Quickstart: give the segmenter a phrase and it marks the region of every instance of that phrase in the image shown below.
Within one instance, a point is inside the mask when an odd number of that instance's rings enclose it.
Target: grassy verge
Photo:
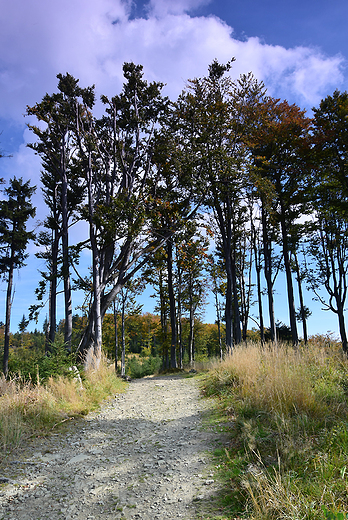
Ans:
[[[0,450],[4,456],[20,446],[29,436],[48,433],[70,418],[81,416],[98,407],[100,403],[111,395],[120,392],[124,389],[125,383],[115,376],[114,369],[103,360],[98,371],[89,371],[83,374],[83,382],[82,386],[75,378],[62,376],[50,377],[45,384],[33,384],[29,381],[23,382],[18,378],[11,380],[0,379]]]
[[[219,513],[204,518],[226,519],[245,518],[256,520],[305,519],[316,520],[346,518],[348,506],[348,363],[337,347],[312,344],[308,348],[295,350],[284,345],[272,349],[251,345],[237,348],[233,355],[210,371],[203,384],[205,395],[218,397],[219,407],[216,423],[228,433],[228,444],[215,451],[215,464],[223,481],[224,493],[217,506]]]

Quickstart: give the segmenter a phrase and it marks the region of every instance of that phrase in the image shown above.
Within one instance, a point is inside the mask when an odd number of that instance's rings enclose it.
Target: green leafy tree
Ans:
[[[348,214],[347,210],[348,196],[348,185],[347,181],[348,165],[348,93],[336,91],[331,95],[322,100],[318,108],[313,109],[314,115],[314,129],[315,175],[313,176],[314,224],[311,228],[310,251],[314,262],[308,266],[308,280],[317,297],[322,304],[324,309],[330,310],[337,315],[343,351],[348,353],[348,345],[344,311],[347,294],[348,248]],[[322,291],[325,287],[326,295]]]
[[[159,235],[151,232],[150,217],[153,206],[153,198],[159,174],[155,171],[153,157],[156,144],[157,128],[165,114],[168,102],[161,94],[163,83],[149,83],[143,79],[142,66],[126,62],[123,67],[125,82],[121,93],[111,98],[102,97],[102,101],[105,106],[105,115],[98,121],[90,114],[85,121],[82,117],[76,122],[76,136],[79,148],[79,155],[87,188],[87,203],[82,214],[89,224],[90,234],[89,243],[92,253],[92,276],[93,298],[87,327],[79,348],[80,354],[84,356],[89,349],[93,349],[96,357],[100,357],[101,348],[102,320],[108,308],[117,295],[136,272],[140,270],[150,255],[165,242],[170,233]]]
[[[8,370],[10,327],[11,311],[13,296],[13,281],[14,271],[24,266],[27,256],[26,251],[27,245],[29,240],[34,238],[34,234],[26,229],[28,219],[35,217],[35,210],[31,204],[31,197],[35,190],[35,187],[31,187],[29,181],[24,183],[22,179],[14,177],[10,181],[9,186],[3,190],[6,198],[0,202],[0,272],[7,284],[6,301],[6,313],[4,339],[3,370],[4,374],[7,378]]]
[[[298,344],[298,338],[291,264],[291,251],[295,244],[291,242],[292,230],[297,219],[309,210],[307,185],[309,172],[308,161],[310,146],[309,133],[311,125],[311,120],[305,116],[305,112],[296,105],[290,105],[285,101],[268,98],[264,101],[263,108],[262,121],[257,133],[253,137],[253,152],[261,179],[258,183],[260,189],[263,212],[264,240],[268,242],[266,213],[270,216],[268,222],[273,221],[275,226],[279,225],[280,231],[282,252],[286,276],[290,326],[294,345]],[[266,208],[266,194],[262,191],[265,186],[272,195]],[[270,255],[265,242],[265,260],[269,263]]]
[[[239,300],[238,273],[237,265],[238,241],[243,235],[246,209],[243,203],[245,196],[245,166],[248,156],[246,140],[251,128],[256,124],[259,103],[264,94],[264,88],[251,74],[241,76],[236,82],[226,75],[232,64],[222,65],[215,61],[209,67],[209,73],[207,77],[191,80],[187,88],[180,97],[177,104],[177,111],[187,143],[187,147],[192,157],[192,180],[199,195],[204,194],[204,202],[213,212],[219,232],[219,240],[223,254],[227,280],[225,310],[226,334],[226,347],[231,350],[234,341],[238,343],[242,340],[240,324],[241,320]]]

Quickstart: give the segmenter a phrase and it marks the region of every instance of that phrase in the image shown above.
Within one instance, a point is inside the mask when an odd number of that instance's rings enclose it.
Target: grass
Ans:
[[[5,455],[20,446],[28,437],[48,433],[69,419],[87,414],[91,410],[96,409],[100,403],[111,395],[121,392],[125,388],[125,383],[115,375],[113,367],[108,365],[104,358],[98,371],[91,370],[83,374],[83,383],[82,388],[79,382],[71,377],[58,376],[54,378],[50,377],[43,385],[39,382],[35,384],[28,380],[24,381],[18,378],[10,380],[0,379],[0,450]]]
[[[205,395],[217,397],[219,401],[219,429],[224,423],[229,436],[229,444],[215,453],[215,458],[224,487],[224,496],[218,505],[222,515],[214,518],[246,518],[254,520],[308,519],[343,518],[348,509],[348,364],[337,345],[324,345],[316,339],[306,348],[293,349],[285,345],[263,349],[254,344],[237,348],[232,355],[214,367],[205,378],[203,385]]]

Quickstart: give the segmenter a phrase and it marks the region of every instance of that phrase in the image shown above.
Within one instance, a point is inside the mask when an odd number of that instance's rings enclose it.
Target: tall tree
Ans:
[[[34,238],[33,232],[27,230],[26,226],[29,218],[35,216],[35,210],[31,204],[31,197],[35,190],[35,187],[31,187],[29,181],[24,183],[22,179],[14,177],[10,181],[9,186],[3,190],[6,198],[0,202],[0,248],[1,253],[0,260],[0,273],[7,282],[6,305],[6,313],[4,343],[3,368],[3,373],[7,378],[8,368],[10,327],[11,311],[13,295],[13,277],[15,269],[19,269],[25,265],[25,259],[27,258],[26,249],[29,240]]]
[[[337,314],[343,351],[348,354],[348,345],[344,311],[347,294],[348,250],[348,213],[347,209],[348,195],[348,93],[335,91],[332,96],[327,96],[320,104],[318,108],[313,109],[314,115],[314,130],[315,174],[313,178],[313,194],[315,219],[310,242],[310,249],[314,261],[309,272],[309,282],[325,309],[331,310]],[[321,292],[321,288],[325,288],[329,300]]]
[[[170,229],[158,234],[151,224],[151,213],[155,211],[156,187],[160,177],[154,166],[154,151],[156,144],[157,129],[167,110],[168,100],[161,95],[163,83],[148,83],[143,77],[142,66],[131,63],[125,63],[123,68],[125,81],[121,94],[110,99],[103,95],[102,100],[106,108],[104,116],[99,120],[94,119],[87,109],[79,114],[76,120],[76,136],[83,173],[87,186],[87,204],[83,213],[89,224],[90,232],[89,244],[92,251],[92,270],[93,300],[88,325],[79,348],[81,355],[85,354],[88,349],[93,348],[97,359],[101,355],[101,326],[103,318],[110,304],[122,288],[145,263],[147,258],[158,248],[162,246],[171,234]]]
[[[31,107],[27,106],[27,114],[35,116],[39,122],[45,124],[40,126],[28,125],[37,138],[37,142],[27,145],[42,157],[43,171],[41,177],[43,187],[44,199],[50,211],[44,226],[49,229],[52,234],[51,241],[51,251],[47,258],[49,270],[45,280],[49,281],[49,340],[54,341],[56,317],[56,305],[58,266],[58,244],[61,239],[61,254],[62,266],[61,271],[64,284],[65,318],[65,329],[64,338],[67,349],[71,350],[72,324],[72,303],[70,273],[69,229],[71,218],[84,195],[84,190],[79,177],[74,168],[74,156],[76,152],[76,143],[74,137],[74,126],[75,114],[81,103],[78,99],[94,99],[93,89],[81,89],[78,85],[78,81],[69,74],[64,75],[58,74],[58,93],[51,95],[46,94],[41,102]]]
[[[254,145],[253,152],[257,157],[257,162],[261,176],[267,179],[272,188],[273,194],[270,210],[273,219],[280,227],[282,251],[286,275],[289,314],[292,339],[295,346],[298,342],[298,338],[290,257],[291,253],[291,230],[296,220],[305,213],[308,200],[306,200],[307,186],[306,186],[309,170],[307,161],[310,146],[309,135],[311,120],[305,116],[305,112],[296,105],[290,105],[285,101],[281,102],[275,99],[267,98],[264,103],[263,123],[254,136]],[[263,204],[264,217],[263,221],[266,225],[266,209]],[[269,260],[269,254],[264,256]]]
[[[222,65],[215,61],[209,67],[209,75],[203,78],[191,80],[187,88],[180,97],[177,105],[178,117],[181,118],[183,131],[187,136],[187,146],[195,162],[193,166],[193,178],[198,192],[205,194],[205,203],[213,211],[219,231],[227,278],[225,311],[226,333],[226,345],[229,350],[233,347],[233,338],[238,344],[241,340],[237,261],[237,244],[244,222],[242,205],[245,198],[244,189],[245,178],[243,168],[248,154],[245,144],[245,139],[257,118],[258,105],[264,94],[264,87],[251,75],[244,75],[234,82],[225,74],[230,68],[230,63]]]

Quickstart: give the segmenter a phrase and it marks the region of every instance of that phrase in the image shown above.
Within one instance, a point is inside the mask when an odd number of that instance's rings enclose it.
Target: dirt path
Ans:
[[[0,490],[0,519],[24,520],[59,519],[103,520],[136,519],[149,520],[170,518],[191,520],[196,518],[196,508],[215,492],[216,485],[207,452],[212,450],[216,441],[216,434],[201,427],[202,411],[208,407],[208,403],[200,398],[197,384],[194,380],[177,377],[144,378],[130,383],[127,392],[118,396],[103,407],[100,412],[91,414],[83,421],[71,428],[66,436],[53,436],[35,447],[36,451],[28,454],[24,460],[10,460],[2,475],[11,481]]]

